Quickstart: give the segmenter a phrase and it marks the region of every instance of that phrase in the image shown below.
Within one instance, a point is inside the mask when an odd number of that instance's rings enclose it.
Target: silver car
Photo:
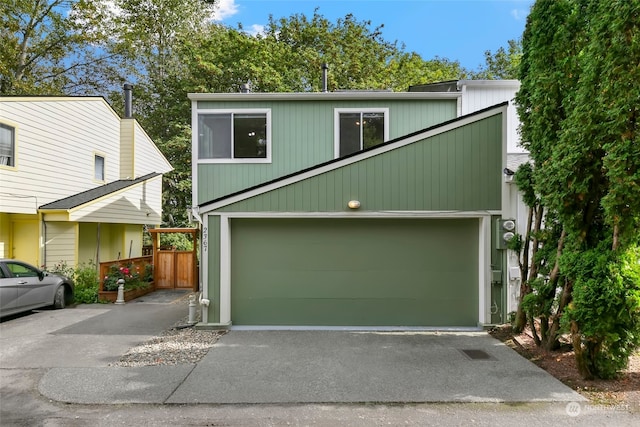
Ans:
[[[0,259],[0,317],[6,316],[43,307],[52,306],[56,308],[63,308],[73,301],[74,284],[70,278],[46,272],[26,263],[11,259]]]

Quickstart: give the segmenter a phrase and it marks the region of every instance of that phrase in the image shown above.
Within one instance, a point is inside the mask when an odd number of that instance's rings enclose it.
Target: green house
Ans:
[[[491,312],[502,301],[503,253],[497,227],[505,212],[508,189],[502,174],[506,164],[506,102],[460,117],[460,93],[335,92],[331,93],[277,93],[192,94],[194,215],[202,222],[201,280],[204,306],[201,327],[252,326],[287,327],[367,327],[386,328],[435,327],[474,328],[495,322]]]

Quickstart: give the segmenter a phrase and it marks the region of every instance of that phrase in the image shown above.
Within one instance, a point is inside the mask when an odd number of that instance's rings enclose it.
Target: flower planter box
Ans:
[[[152,282],[150,286],[146,288],[127,290],[124,291],[124,301],[126,302],[155,291],[155,287]],[[117,300],[118,291],[99,291],[99,301],[105,301],[113,303]]]

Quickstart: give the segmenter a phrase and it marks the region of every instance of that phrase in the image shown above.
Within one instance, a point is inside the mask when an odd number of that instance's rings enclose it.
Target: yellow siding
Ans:
[[[98,246],[98,224],[92,223],[79,223],[79,235],[78,264],[93,262],[97,264],[96,260]]]
[[[142,256],[142,226],[138,225],[124,225],[124,237],[125,249],[126,253],[125,255],[127,258],[132,257],[138,257]]]
[[[100,257],[99,261],[102,262],[120,259],[126,257],[126,253],[124,251],[124,239],[123,226],[119,224],[100,224]]]
[[[76,253],[77,255],[78,235],[78,229],[77,224],[73,223],[59,222],[48,222],[46,226],[46,240],[45,244],[46,260],[47,265],[50,266],[60,262],[65,262],[70,266],[75,267],[77,264]]]
[[[0,258],[5,258],[9,257],[9,249],[10,231],[9,222],[10,222],[8,214],[0,213]]]

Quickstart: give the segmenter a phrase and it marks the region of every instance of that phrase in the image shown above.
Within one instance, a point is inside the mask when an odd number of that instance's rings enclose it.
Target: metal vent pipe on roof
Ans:
[[[322,92],[327,94],[328,90],[328,70],[329,68],[327,63],[322,63]]]
[[[133,86],[130,84],[124,84],[124,104],[125,102],[124,109],[124,119],[128,119],[132,118],[132,92]]]

